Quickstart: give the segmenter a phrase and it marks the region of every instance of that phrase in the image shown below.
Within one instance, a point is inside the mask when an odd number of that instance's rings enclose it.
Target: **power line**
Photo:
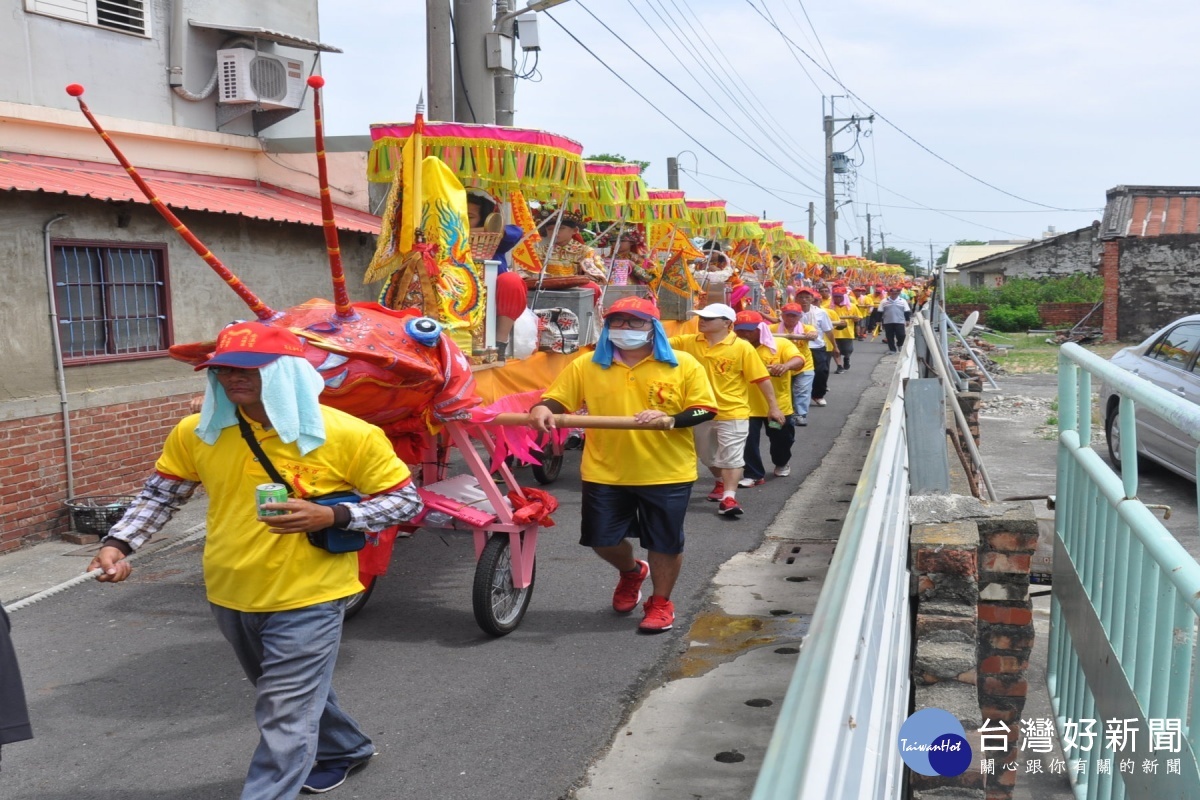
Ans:
[[[774,116],[766,106],[750,84],[741,74],[722,48],[718,39],[711,34],[695,10],[685,3],[684,7],[694,20],[720,57],[728,66],[733,78],[740,81],[750,101],[757,102],[759,111],[755,112],[779,135],[790,142],[795,149],[812,160],[823,171],[823,163],[812,156],[794,139],[786,129],[778,125]],[[699,40],[700,35],[690,21],[685,22]],[[682,11],[675,0],[668,0],[677,9],[682,17]],[[784,152],[790,154],[787,148],[780,147]],[[817,179],[823,179],[823,175],[816,175]],[[661,5],[667,0],[657,0]]]
[[[748,176],[735,168],[697,139],[684,128],[663,112],[652,102],[626,80],[552,15],[547,10],[542,12],[574,41],[623,84],[632,91],[695,144],[733,172],[743,178],[751,180]],[[754,186],[781,201],[794,207],[801,208],[805,207],[779,196],[770,190],[756,183],[751,182]]]
[[[817,43],[829,66],[835,77],[838,77],[832,62],[826,51],[822,42],[813,24],[805,6],[803,0],[797,0],[800,7]],[[766,5],[765,0],[764,1],[764,8]]]
[[[728,71],[700,57],[693,51],[692,40],[704,44],[695,28],[691,28],[693,36],[691,41],[679,21],[673,19],[662,0],[646,4],[662,25],[705,75],[717,86],[740,113],[761,135],[804,173],[819,181],[823,179],[819,171],[820,166],[810,155],[811,167],[797,159],[796,154],[807,156],[803,148],[793,141],[791,147],[781,143],[772,131],[768,131],[762,123],[762,117],[746,100],[746,94],[730,84],[731,78]],[[721,111],[741,130],[746,130],[737,122],[737,116],[729,112],[725,107],[683,63],[672,47],[668,46],[651,23],[641,14],[633,0],[626,1],[655,37]],[[760,147],[759,143],[746,134],[752,143]],[[724,74],[724,79],[716,70]]]
[[[664,50],[670,54],[680,66],[691,76],[701,91],[705,93],[717,109],[724,110],[724,106],[692,73],[675,52],[674,48],[670,47],[658,32],[655,27],[648,22],[631,0],[628,0],[632,9],[663,46]],[[702,111],[711,118],[711,114],[705,109],[701,107],[680,88],[674,84],[643,57],[639,54],[627,43],[621,40],[623,44],[637,55],[648,66],[662,77]],[[768,141],[790,157],[790,151],[771,139],[771,134],[762,128],[748,112],[743,108],[743,116],[753,124]],[[741,133],[741,137],[755,146],[762,148],[761,144],[738,122],[736,116],[726,113],[730,121]],[[620,37],[581,2],[577,4],[614,36],[620,40]],[[714,73],[708,70],[710,76],[736,103],[736,96],[729,91]],[[801,170],[806,172],[816,179],[820,177],[809,170],[801,163],[792,158],[792,160]],[[781,172],[787,172],[784,168],[772,159],[767,159],[769,163]],[[707,69],[705,64],[688,51],[690,56],[699,63],[702,69]],[[813,186],[799,182],[814,192],[820,194]],[[681,41],[678,35],[671,31],[677,40]],[[658,14],[652,5],[651,10]],[[663,18],[659,14],[660,21]]]
[[[719,120],[650,62],[603,21],[598,17],[582,2],[575,3],[590,16],[640,60],[706,116],[732,136],[738,136],[735,132]],[[787,172],[783,166],[760,150],[750,147],[750,150],[764,159],[772,166],[819,196],[819,190],[806,184],[795,176]]]
[[[820,70],[833,80],[854,99],[860,102],[875,115],[925,152],[972,180],[1005,195],[1026,203],[1057,211],[1071,211],[1072,209],[1058,207],[1030,200],[1003,189],[968,172],[930,149],[874,108],[845,85],[838,77],[827,70],[809,54],[793,41],[750,0],[746,0],[747,4],[782,35],[786,38]]]
[[[817,90],[823,95],[825,94],[824,90],[815,80],[804,65],[795,54],[792,50],[786,37],[784,36],[785,44],[789,44],[788,51],[797,64],[805,75]],[[764,8],[767,9],[767,12],[771,17],[772,24],[775,24],[774,18],[767,7],[764,0]],[[779,30],[777,23],[775,28]],[[794,15],[792,20],[795,20]]]

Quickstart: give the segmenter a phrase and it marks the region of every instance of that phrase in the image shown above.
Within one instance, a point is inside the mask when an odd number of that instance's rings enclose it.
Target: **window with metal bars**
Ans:
[[[55,298],[64,363],[73,364],[163,356],[171,343],[166,247],[162,245],[151,245],[60,240],[52,243]]]
[[[142,36],[150,36],[150,18],[145,0],[25,0],[26,11]]]

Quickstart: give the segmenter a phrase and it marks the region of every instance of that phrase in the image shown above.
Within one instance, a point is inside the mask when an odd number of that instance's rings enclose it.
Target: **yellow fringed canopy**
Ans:
[[[571,197],[569,208],[594,221],[609,222],[621,219],[631,219],[637,214],[633,207],[647,202],[647,189],[641,177],[641,167],[636,164],[595,161],[584,161],[584,167],[590,189],[586,196],[576,195]]]
[[[582,155],[583,146],[574,140],[542,131],[475,124],[435,122],[425,124],[422,136],[422,156],[435,156],[444,162],[466,187],[487,189],[497,193],[519,190],[532,199],[545,200],[560,195],[565,191],[586,195],[590,190]],[[412,135],[413,125],[409,123],[377,124],[371,126],[372,148],[368,156],[367,178],[373,182],[390,183],[402,164],[400,155],[404,142]]]
[[[727,220],[722,233],[723,238],[733,241],[758,241],[764,239],[765,233],[759,223],[759,219],[753,215],[727,215]]]
[[[689,217],[691,230],[697,235],[718,236],[726,222],[727,216],[725,200],[717,199],[696,199],[686,198],[685,203]]]

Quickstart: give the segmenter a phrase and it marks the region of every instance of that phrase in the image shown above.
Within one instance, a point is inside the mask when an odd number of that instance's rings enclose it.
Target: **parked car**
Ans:
[[[1200,355],[1200,314],[1181,318],[1159,330],[1139,345],[1120,350],[1110,359],[1111,363],[1151,382],[1174,395],[1200,406],[1200,367],[1197,362]],[[1146,457],[1191,480],[1196,480],[1196,455],[1197,441],[1177,427],[1138,406],[1135,414],[1138,457]],[[1101,400],[1105,413],[1105,429],[1110,460],[1120,470],[1120,431],[1117,423],[1119,396],[1107,383],[1101,385]]]

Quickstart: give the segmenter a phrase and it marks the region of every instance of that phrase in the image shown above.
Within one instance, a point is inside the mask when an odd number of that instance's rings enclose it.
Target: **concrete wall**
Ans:
[[[1200,236],[1184,234],[1116,240],[1119,247],[1117,336],[1122,340],[1139,341],[1179,317],[1197,312],[1197,300],[1200,296]]]
[[[5,279],[5,289],[0,295],[0,349],[5,355],[5,375],[0,387],[0,421],[56,412],[58,404],[44,267],[43,224],[58,212],[70,215],[52,228],[52,238],[166,244],[174,343],[211,339],[224,323],[250,316],[248,309],[148,205],[130,205],[123,209],[131,215],[128,227],[117,228],[117,209],[110,204],[85,198],[7,192],[0,195],[0,267]],[[322,233],[320,228],[202,212],[180,212],[180,217],[221,260],[268,304],[279,309],[316,297],[331,297],[332,291]],[[185,367],[168,357],[66,368],[71,409],[105,406],[194,391],[201,387],[198,379]],[[341,243],[352,300],[373,300],[378,286],[364,287],[360,281],[374,248],[374,237],[342,232]]]
[[[75,101],[62,91],[68,83],[84,83],[90,105],[100,113],[131,119],[208,130],[216,130],[216,94],[196,103],[175,96],[167,84],[172,2],[185,2],[184,17],[208,23],[267,28],[314,40],[319,38],[317,0],[290,0],[286,2],[245,2],[241,0],[147,0],[151,34],[148,38],[27,12],[25,0],[0,0],[0,73],[7,78],[0,86],[0,100],[63,109],[75,108]],[[229,38],[226,34],[189,27],[186,35],[185,84],[193,93],[202,90],[216,66],[216,51]],[[311,119],[301,112],[268,129],[271,136],[293,136],[311,133]],[[295,58],[311,68],[315,53],[260,41],[259,50]],[[222,129],[228,133],[252,134],[249,114]]]

